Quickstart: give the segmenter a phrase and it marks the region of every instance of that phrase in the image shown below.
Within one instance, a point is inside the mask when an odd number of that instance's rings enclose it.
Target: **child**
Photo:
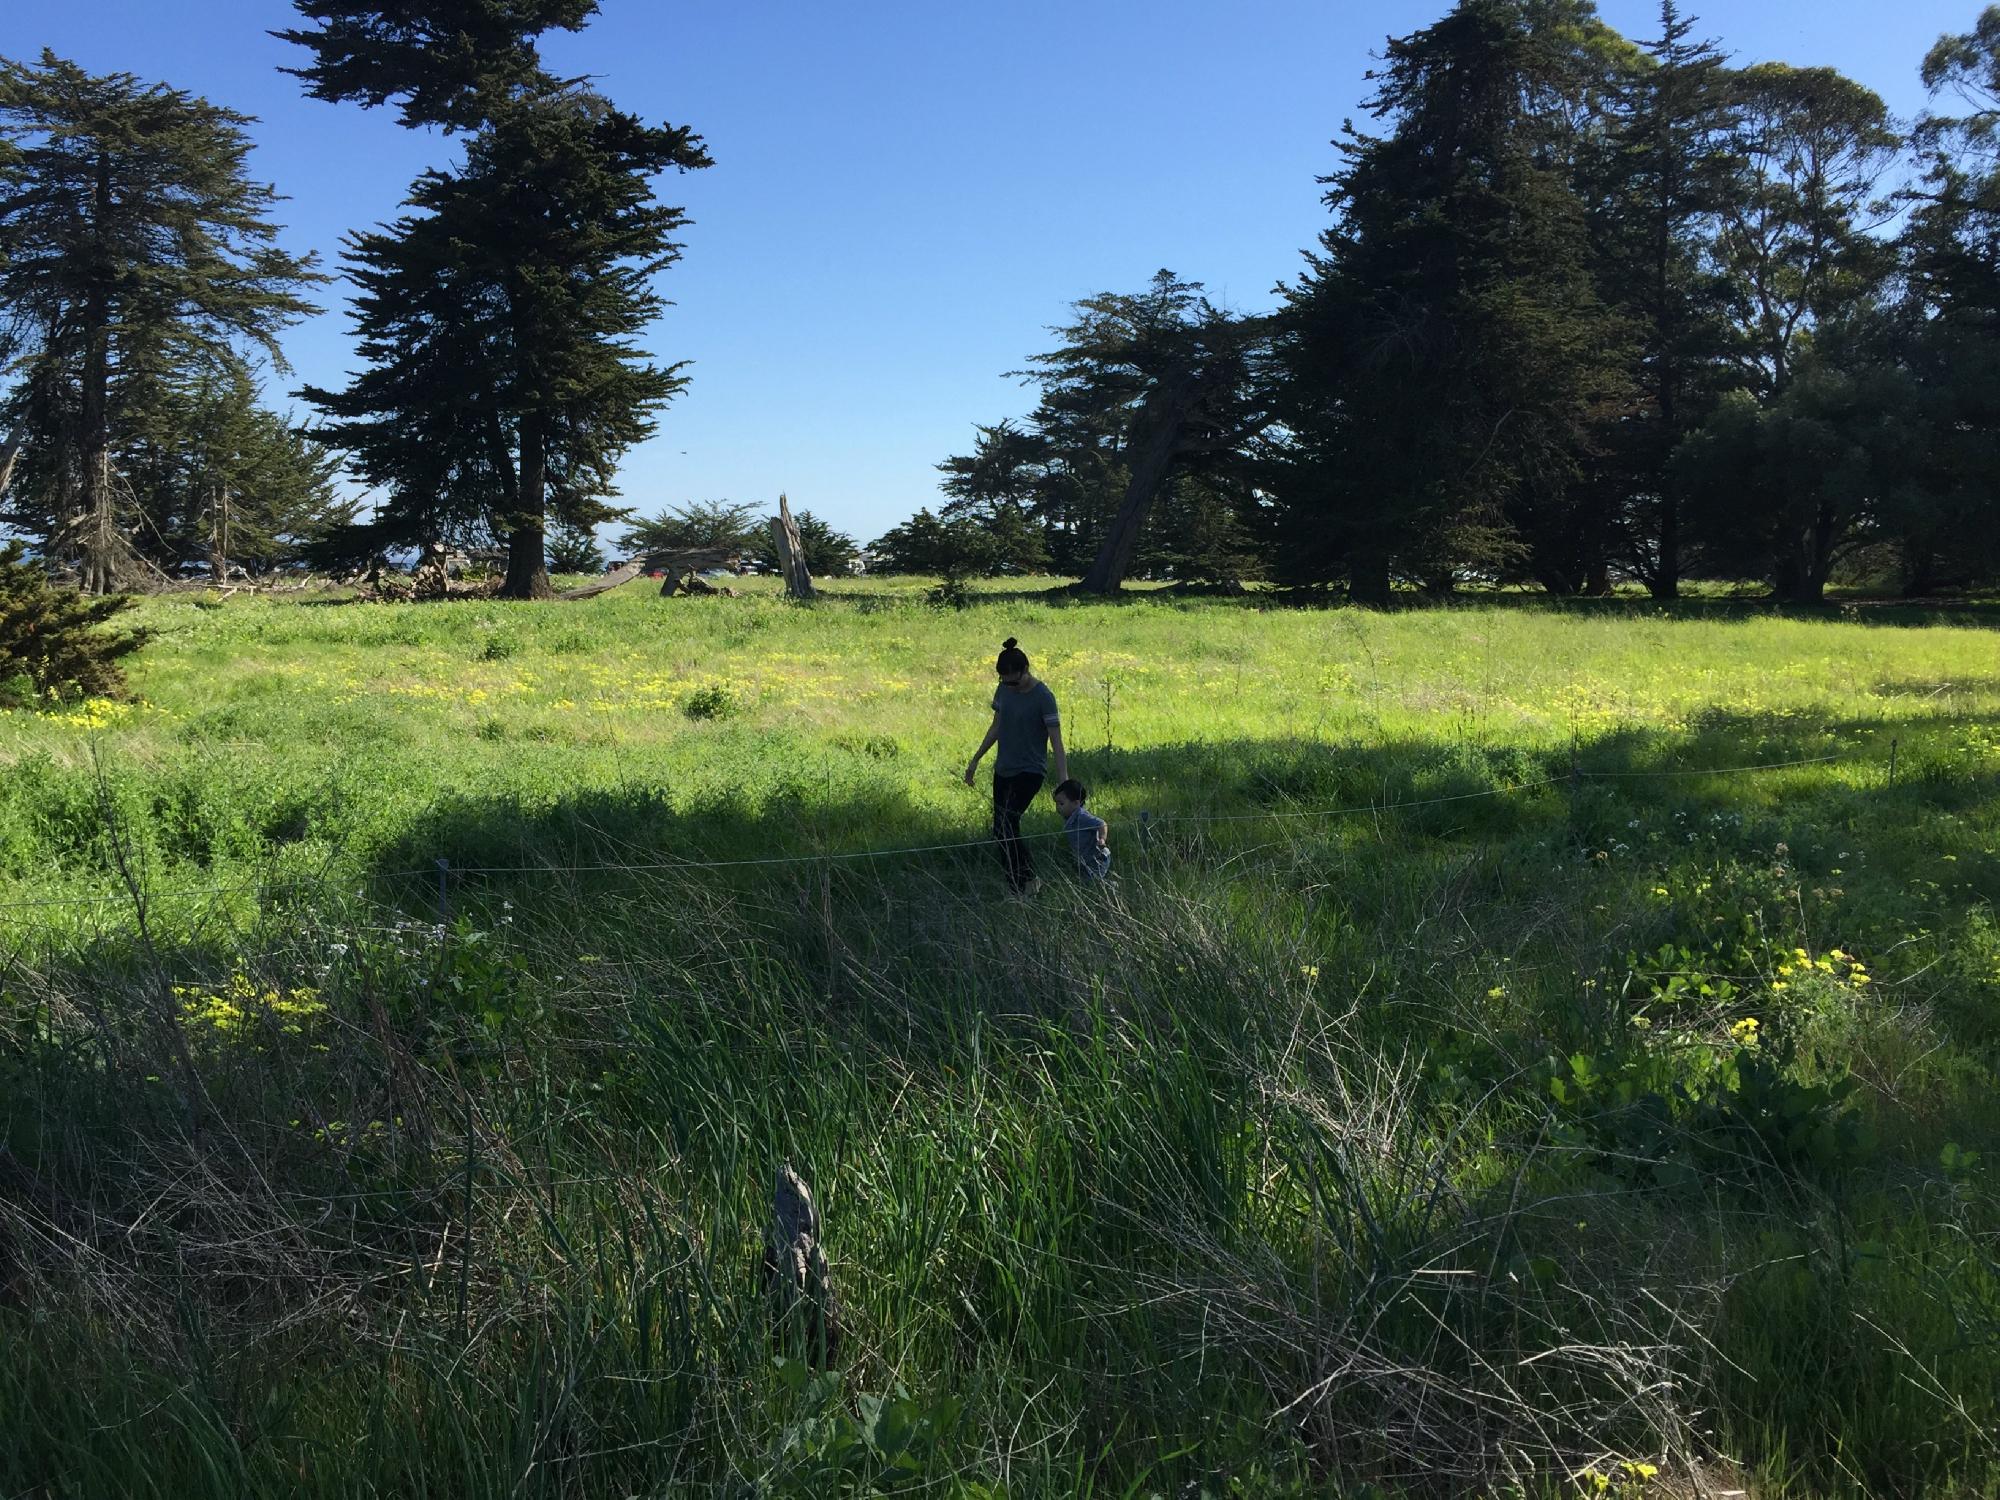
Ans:
[[[1054,789],[1053,797],[1057,810],[1064,821],[1064,829],[1077,860],[1080,873],[1085,880],[1101,880],[1108,875],[1111,863],[1106,823],[1085,809],[1088,791],[1078,780],[1066,779]]]

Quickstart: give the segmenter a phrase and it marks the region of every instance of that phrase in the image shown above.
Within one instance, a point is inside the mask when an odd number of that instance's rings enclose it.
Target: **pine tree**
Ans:
[[[306,82],[308,96],[330,102],[356,102],[376,108],[396,100],[402,124],[471,130],[487,123],[498,104],[514,94],[541,92],[547,84],[535,40],[549,30],[579,31],[598,10],[598,0],[395,0],[373,5],[334,0],[294,0],[295,11],[313,26],[278,31],[274,35],[305,48],[312,57],[307,67],[284,70]]]
[[[803,545],[807,568],[815,577],[847,574],[859,553],[859,546],[855,539],[809,511],[802,510],[794,517]]]
[[[29,706],[37,696],[61,699],[127,696],[120,660],[143,645],[148,636],[142,631],[115,633],[103,628],[133,602],[127,595],[91,600],[53,585],[42,568],[23,560],[23,545],[16,540],[0,547],[0,708]]]
[[[1200,287],[1163,269],[1142,294],[1103,293],[1075,303],[1076,320],[1055,330],[1061,342],[1017,374],[1041,387],[1040,399],[1025,429],[1008,422],[978,429],[976,451],[941,463],[947,520],[966,520],[1008,539],[1002,549],[1012,567],[1081,569],[1086,592],[1115,592],[1156,535],[1160,502],[1186,472],[1217,469],[1239,459],[1271,419],[1263,376],[1269,337],[1267,320],[1240,317],[1215,308]],[[1041,532],[1040,544],[1028,544],[1033,529]]]
[[[559,523],[550,533],[548,552],[552,572],[568,574],[598,574],[605,570],[605,557],[597,541],[595,532],[590,528]]]
[[[1985,7],[1971,32],[1943,36],[1925,59],[1922,78],[1934,101],[1956,100],[1953,114],[1926,113],[1913,135],[1926,171],[1905,197],[1911,212],[1899,245],[1903,275],[1901,363],[1915,383],[1922,440],[1918,445],[1920,486],[1902,489],[1883,521],[1902,553],[1904,590],[1913,596],[2000,578],[2000,527],[1995,526],[1995,495],[2000,493],[2000,152],[2000,4]]]
[[[1386,602],[1394,576],[1446,590],[1465,572],[1497,577],[1534,560],[1534,542],[1569,535],[1580,456],[1627,394],[1619,354],[1624,332],[1594,290],[1583,206],[1569,177],[1568,142],[1596,17],[1584,0],[1462,0],[1442,22],[1389,45],[1370,111],[1392,128],[1380,137],[1349,128],[1326,199],[1337,215],[1300,281],[1286,291],[1284,422],[1293,439],[1282,479],[1284,576],[1301,583],[1344,579],[1357,599]]]
[[[122,417],[165,366],[238,370],[246,344],[284,368],[276,336],[311,310],[300,289],[319,280],[310,257],[294,257],[277,248],[269,215],[278,194],[246,176],[249,118],[163,85],[146,86],[130,75],[93,76],[45,51],[36,66],[0,59],[0,136],[10,147],[0,161],[0,317],[28,363],[7,404],[45,482],[34,495],[10,501],[13,512],[39,524],[48,551],[77,557],[86,590],[104,592],[130,579],[134,550],[118,524],[113,456]]]
[[[768,526],[756,506],[746,503],[715,501],[689,503],[667,510],[657,517],[636,519],[621,539],[621,546],[632,555],[678,551],[719,550],[740,553],[758,553],[769,541]]]
[[[1621,65],[1608,123],[1608,147],[1600,161],[1596,220],[1602,293],[1623,315],[1634,336],[1636,409],[1605,469],[1625,561],[1660,599],[1678,594],[1684,548],[1680,497],[1673,487],[1672,455],[1711,412],[1729,384],[1728,283],[1716,274],[1709,255],[1738,165],[1733,150],[1737,111],[1723,53],[1711,42],[1694,40],[1696,23],[1671,0],[1661,0],[1659,37]]]
[[[132,415],[131,430],[119,453],[119,468],[130,480],[134,507],[142,522],[136,544],[166,572],[183,572],[198,564],[220,583],[240,567],[258,574],[294,564],[330,533],[352,522],[358,506],[340,493],[334,479],[338,463],[287,418],[261,405],[261,392],[245,371],[197,371],[188,379],[158,381]]]
[[[469,133],[463,165],[422,175],[409,202],[414,211],[387,230],[351,237],[346,262],[359,288],[354,317],[370,367],[344,391],[306,393],[330,417],[322,438],[350,453],[364,478],[389,492],[377,525],[391,539],[485,532],[507,543],[506,597],[549,597],[545,537],[551,509],[560,525],[589,527],[625,514],[605,503],[622,453],[654,432],[654,413],[686,384],[681,365],[653,365],[631,343],[664,306],[652,279],[679,258],[683,211],[656,202],[651,181],[662,172],[710,165],[699,138],[684,128],[646,125],[584,86],[559,82],[542,70],[533,39],[548,28],[579,29],[596,7],[585,0],[461,0],[430,4],[356,5],[295,0],[315,28],[284,33],[313,53],[302,75],[314,97],[376,105],[398,100],[403,122]]]
[[[413,212],[385,231],[352,236],[346,261],[357,287],[355,321],[368,367],[342,392],[311,388],[304,395],[329,418],[319,438],[350,453],[363,479],[388,491],[377,521],[397,540],[489,533],[508,543],[507,597],[548,597],[544,533],[549,509],[567,526],[593,526],[624,514],[606,503],[622,453],[654,431],[652,413],[686,384],[680,366],[656,367],[630,343],[664,306],[650,279],[680,254],[670,234],[685,221],[680,210],[654,202],[649,179],[668,168],[707,165],[698,143],[685,130],[647,127],[585,90],[567,90],[515,104],[473,137],[462,169],[424,173],[412,197]]]

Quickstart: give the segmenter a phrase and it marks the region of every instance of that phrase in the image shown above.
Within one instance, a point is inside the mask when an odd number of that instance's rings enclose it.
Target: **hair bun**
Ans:
[[[1003,642],[1003,649],[1008,650],[1012,650],[1016,648],[1018,644],[1017,639],[1011,637]]]

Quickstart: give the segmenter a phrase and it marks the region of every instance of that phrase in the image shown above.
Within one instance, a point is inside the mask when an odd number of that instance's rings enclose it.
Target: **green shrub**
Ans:
[[[55,586],[40,567],[23,561],[23,544],[14,541],[0,551],[0,707],[21,696],[17,679],[25,678],[37,694],[62,699],[129,697],[120,659],[143,646],[147,631],[116,633],[102,628],[134,601],[123,596],[89,600]]]
[[[734,695],[727,687],[720,684],[713,684],[694,690],[682,703],[684,715],[693,720],[712,720],[730,717],[738,711],[739,705]]]

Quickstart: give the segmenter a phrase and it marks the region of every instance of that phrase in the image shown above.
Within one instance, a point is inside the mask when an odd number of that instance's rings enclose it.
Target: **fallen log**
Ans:
[[[647,569],[642,561],[629,562],[593,583],[560,593],[555,596],[558,601],[577,601],[597,596],[622,586],[643,574]]]

